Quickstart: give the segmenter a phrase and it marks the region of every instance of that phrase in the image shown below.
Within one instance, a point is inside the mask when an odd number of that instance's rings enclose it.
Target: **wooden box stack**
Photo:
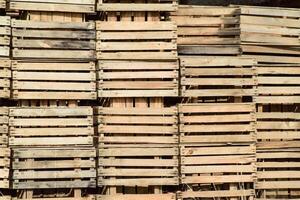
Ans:
[[[11,151],[9,147],[8,146],[8,115],[9,109],[6,107],[1,107],[0,110],[0,190],[2,194],[1,194],[0,198],[1,200],[7,198],[9,198],[9,193],[6,194],[6,189],[10,189],[10,171],[11,165],[10,167],[11,159]]]
[[[300,135],[300,80],[300,13],[299,9],[244,6],[217,7],[213,6],[178,6],[176,0],[13,0],[0,1],[0,22],[0,200],[96,200],[189,200],[193,199],[244,200],[275,200],[300,199]]]
[[[12,189],[18,191],[14,195],[16,199],[37,199],[41,198],[58,199],[89,199],[88,194],[83,193],[88,189],[96,189],[96,149],[94,145],[94,131],[93,108],[89,106],[80,106],[79,100],[97,100],[96,86],[95,43],[96,36],[95,23],[85,21],[85,13],[93,13],[95,9],[95,0],[45,1],[17,1],[9,1],[10,9],[24,11],[20,19],[13,19],[11,23],[12,31],[12,63],[13,67],[12,74],[12,98],[17,101],[17,106],[11,107],[9,111],[9,130],[10,134],[9,143],[13,153],[12,168]]]
[[[11,78],[11,67],[10,54],[11,34],[11,18],[8,16],[0,16],[0,99],[8,99],[10,98]]]
[[[300,92],[299,83],[299,53],[299,41],[300,25],[299,21],[300,13],[298,9],[275,8],[242,6],[240,18],[242,57],[254,57],[258,60],[257,71],[257,75],[258,91],[255,100],[257,104],[257,174],[256,194],[258,199],[295,198],[299,198],[300,193],[299,174],[297,170],[300,162],[299,157],[299,139],[297,135],[299,128],[299,105],[300,101],[299,96]]]
[[[136,21],[132,22],[118,21],[98,21],[96,26],[97,32],[97,44],[98,74],[98,97],[105,97],[174,97],[178,96],[178,74],[176,34],[176,24],[164,21],[160,22],[142,22]]]
[[[256,177],[256,150],[255,146],[256,140],[256,123],[254,98],[257,94],[256,61],[253,57],[246,58],[240,57],[240,38],[239,15],[240,11],[238,7],[213,7],[191,6],[180,6],[178,11],[173,13],[171,17],[178,24],[178,50],[180,62],[180,95],[184,102],[179,105],[180,157],[180,165],[182,190],[179,194],[180,199],[227,199],[253,199],[255,195],[254,184]]]

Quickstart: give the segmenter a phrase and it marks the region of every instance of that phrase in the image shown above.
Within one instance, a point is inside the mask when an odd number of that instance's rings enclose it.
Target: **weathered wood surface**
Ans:
[[[179,153],[177,147],[156,147],[148,148],[141,145],[140,146],[136,145],[136,147],[111,147],[105,148],[100,146],[99,153],[98,186],[142,186],[173,185],[177,185],[179,181],[178,166],[178,161],[176,157]]]
[[[181,74],[181,96],[186,97],[232,97],[255,96],[256,94],[256,67],[255,69],[256,62],[253,58],[227,57],[224,56],[220,57],[210,57],[198,56],[196,57],[180,56]]]
[[[0,189],[9,188],[10,172],[9,173],[10,168],[10,164],[11,152],[10,148],[8,148],[0,147]]]
[[[61,100],[63,99],[68,100],[95,99],[97,98],[96,89],[96,71],[94,62],[50,62],[32,62],[13,61],[12,66],[13,74],[12,76],[13,82],[12,86],[13,90],[13,99],[50,99],[54,100],[58,99]]]
[[[12,31],[13,41],[12,45],[13,49],[13,58],[18,59],[43,59],[76,60],[80,60],[91,61],[95,59],[95,40],[96,34],[94,29],[95,27],[94,22],[48,22],[25,20],[12,20]]]
[[[169,12],[177,10],[177,1],[175,0],[166,0],[160,1],[156,0],[147,2],[140,1],[142,2],[137,2],[131,3],[125,0],[118,1],[118,2],[111,0],[110,0],[103,2],[103,0],[99,0],[97,3],[97,10],[100,11],[106,11],[110,12],[115,11],[136,12],[142,12],[140,11],[149,12],[167,11]]]
[[[189,6],[181,5],[176,12],[171,13],[171,19],[177,23],[178,29],[178,51],[180,55],[207,54],[227,54],[236,55],[240,53],[239,46],[240,41],[239,38],[240,33],[239,24],[239,8],[221,7],[215,7]]]
[[[63,108],[53,108],[49,107],[47,108],[11,108],[9,112],[10,117],[9,122],[9,130],[10,134],[9,145],[14,147],[27,146],[76,146],[93,146],[93,140],[94,131],[93,126],[93,112],[91,107]]]
[[[96,151],[94,147],[84,148],[75,147],[77,148],[17,148],[13,150],[13,185],[13,189],[34,189],[57,188],[91,188],[96,187],[96,174],[95,163]]]
[[[255,105],[252,103],[219,103],[215,104],[207,103],[208,104],[203,103],[199,104],[196,103],[192,104],[179,104],[180,138],[180,144],[184,145],[187,144],[193,144],[197,145],[202,144],[212,144],[243,143],[254,142],[256,141],[255,132],[256,131],[255,124]]]
[[[256,102],[260,104],[270,104],[268,103],[277,104],[283,103],[285,104],[296,103],[300,103],[300,64],[266,64],[264,65],[258,65],[257,69],[258,79],[257,77],[258,87],[258,96],[254,98]]]
[[[63,12],[84,13],[91,13],[95,12],[95,0],[13,0],[9,1],[9,8],[12,9],[16,10],[37,11],[48,11]]]
[[[177,109],[176,107],[164,108],[126,108],[98,107],[98,131],[100,135],[98,143],[101,146],[111,145],[116,146],[124,146],[138,144],[145,146],[150,145],[165,145],[176,146],[178,143]]]

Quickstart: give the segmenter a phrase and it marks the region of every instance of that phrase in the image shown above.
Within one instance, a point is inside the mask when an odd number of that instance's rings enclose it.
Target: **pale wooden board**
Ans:
[[[64,12],[83,13],[91,13],[95,12],[95,1],[93,0],[51,0],[47,1],[31,0],[27,1],[21,0],[13,0],[9,2],[9,5],[10,9],[22,10],[37,11],[53,11]]]

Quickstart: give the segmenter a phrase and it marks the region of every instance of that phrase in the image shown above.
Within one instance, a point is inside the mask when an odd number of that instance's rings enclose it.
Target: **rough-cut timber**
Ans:
[[[13,82],[12,86],[13,90],[13,99],[50,99],[54,100],[59,99],[72,100],[95,99],[97,98],[96,87],[96,71],[94,62],[55,62],[23,61],[13,61],[12,65],[13,75]]]
[[[152,11],[156,12],[161,11],[175,11],[177,8],[177,1],[175,0],[163,0],[143,1],[132,3],[129,2],[131,1],[122,0],[118,1],[110,0],[98,0],[97,5],[97,10],[100,11],[110,11],[108,12],[115,11],[129,11],[127,12],[134,11]]]
[[[9,57],[10,55],[10,48],[11,26],[11,18],[8,16],[0,16],[0,58],[5,57]]]
[[[0,147],[0,189],[7,188],[9,188],[9,181],[10,177],[9,175],[10,163],[11,153],[10,148],[8,148]],[[1,200],[1,195],[0,198]]]
[[[229,57],[221,56],[223,57],[201,56],[194,57],[192,56],[180,56],[181,74],[181,96],[186,97],[244,97],[248,96],[250,97],[256,95],[256,70],[255,66],[256,62],[253,58]]]
[[[132,146],[138,144],[144,147],[149,146],[158,146],[162,145],[167,146],[176,146],[178,142],[177,110],[176,107],[162,108],[140,108],[136,107],[128,108],[99,107],[98,112],[98,120],[99,124],[98,128],[99,138],[99,146]]]
[[[177,12],[171,13],[171,19],[177,23],[178,29],[178,51],[180,55],[189,54],[189,55],[198,54],[227,54],[236,55],[240,53],[239,42],[240,44],[239,36],[240,32],[239,25],[239,8],[219,7],[186,6],[181,5]]]
[[[91,61],[95,59],[95,26],[94,22],[48,22],[24,20],[12,20],[13,52],[13,59],[37,59],[41,60],[45,59],[68,60],[78,60]]]
[[[35,147],[38,146],[42,147],[49,146],[93,146],[93,137],[94,133],[93,126],[93,113],[92,108],[87,106],[88,107],[77,107],[73,108],[63,107],[53,108],[49,107],[43,108],[11,108],[9,112],[10,117],[9,122],[9,130],[10,136],[9,141],[9,145],[14,147],[27,146]]]
[[[25,189],[66,188],[92,188],[96,187],[96,175],[95,162],[96,152],[93,147],[85,148],[71,148],[18,148],[13,150],[13,189]]]
[[[63,12],[84,13],[91,13],[95,12],[95,0],[43,0],[10,0],[9,3],[9,8],[12,9],[17,10],[38,11],[48,11]]]
[[[97,32],[97,59],[99,59],[98,70],[98,97],[149,97],[178,96],[178,65],[177,61],[176,30],[176,25],[172,22],[150,22],[135,22],[120,21],[116,22],[108,21],[98,21],[96,26]]]
[[[299,48],[300,44],[299,36],[300,30],[300,25],[299,21],[300,17],[300,13],[298,9],[277,8],[257,7],[242,6],[241,9],[240,23],[241,33],[241,39],[243,55],[250,57],[251,56],[256,58],[259,63],[300,63],[300,57],[299,59],[300,52]]]
[[[287,104],[300,103],[300,63],[298,64],[268,64],[262,65],[262,64],[257,67],[258,81],[258,96],[255,97],[255,101],[260,104],[270,104],[268,103],[277,104],[283,103]]]
[[[1,107],[0,110],[0,147],[7,147],[8,145],[8,115],[9,109],[6,107]]]

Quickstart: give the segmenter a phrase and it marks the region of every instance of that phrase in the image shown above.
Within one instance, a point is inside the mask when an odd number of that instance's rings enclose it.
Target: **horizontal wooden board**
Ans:
[[[114,199],[123,200],[145,200],[143,199],[152,200],[174,200],[176,199],[176,195],[171,193],[166,193],[168,194],[126,194],[122,195],[118,194],[114,195],[97,195],[97,199],[100,200],[116,200]]]
[[[44,1],[32,0],[28,1],[20,0],[12,0],[14,1],[10,1],[9,6],[11,9],[20,10],[41,11],[54,11],[65,12],[86,13],[91,13],[95,12],[95,2],[90,0],[67,0],[69,1],[63,0],[54,0]]]
[[[124,2],[118,3],[98,3],[97,6],[97,10],[100,11],[124,11],[128,12],[133,11],[146,11],[150,12],[157,11],[167,11],[169,12],[174,11],[177,9],[177,5],[175,1],[169,0],[171,1],[167,1],[155,3],[122,3]]]

